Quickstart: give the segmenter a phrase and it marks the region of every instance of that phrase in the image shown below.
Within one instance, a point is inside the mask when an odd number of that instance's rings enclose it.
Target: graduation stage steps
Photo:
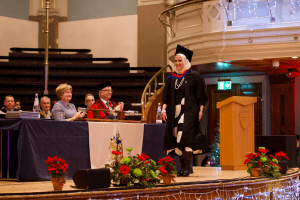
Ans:
[[[94,86],[97,84],[110,80],[112,81],[113,94],[111,99],[117,102],[123,101],[125,105],[124,110],[137,110],[140,114],[141,106],[132,106],[132,103],[140,103],[143,91],[146,85],[151,78],[162,67],[131,67],[126,58],[94,58],[87,49],[69,49],[63,50],[59,49],[54,51],[49,51],[49,62],[48,95],[52,101],[58,101],[55,91],[56,87],[62,83],[69,83],[73,88],[73,96],[71,102],[77,107],[85,107],[84,102],[84,98],[86,94],[91,93],[98,99],[98,91]],[[22,110],[31,111],[33,105],[35,93],[39,93],[39,97],[43,96],[44,86],[44,58],[43,49],[33,48],[11,48],[12,52],[9,53],[9,56],[0,56],[0,98],[2,99],[9,94],[14,96],[16,101],[21,101]]]

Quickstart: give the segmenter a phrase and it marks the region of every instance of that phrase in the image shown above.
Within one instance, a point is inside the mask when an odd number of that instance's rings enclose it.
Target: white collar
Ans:
[[[100,98],[102,102],[106,105],[109,101],[103,100],[105,99]]]

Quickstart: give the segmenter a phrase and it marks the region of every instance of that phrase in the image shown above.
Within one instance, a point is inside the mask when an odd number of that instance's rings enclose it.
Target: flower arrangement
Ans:
[[[160,170],[162,175],[168,174],[172,174],[176,175],[177,173],[176,166],[173,158],[172,158],[168,156],[167,156],[165,157],[164,157],[158,160],[159,166],[159,170]]]
[[[170,184],[172,181],[175,182],[175,177],[177,173],[176,166],[173,158],[167,156],[158,160],[159,165],[159,169],[161,173],[161,178],[162,178],[164,183],[166,184]]]
[[[286,152],[285,154],[282,150],[281,152],[275,153],[275,158],[278,160],[289,160],[289,159],[286,154]]]
[[[66,164],[65,160],[60,158],[61,157],[55,156],[52,158],[49,156],[47,160],[45,160],[45,161],[47,165],[47,173],[51,175],[52,178],[62,177],[63,175],[67,175],[66,169],[67,170],[68,168],[68,164]]]
[[[270,151],[267,149],[264,148],[266,147],[259,147],[258,152],[256,153],[250,153],[244,156],[246,157],[244,164],[247,164],[247,172],[251,175],[252,175],[251,168],[259,168],[260,170],[260,176],[266,176],[270,178],[279,178],[281,175],[280,171],[279,173],[280,167],[278,161],[275,157],[269,154],[270,155],[265,155]]]
[[[131,152],[134,148],[127,148],[126,151],[128,151],[128,157],[122,158],[120,162],[116,157],[123,152],[113,151],[111,153],[115,155],[115,159],[111,166],[111,179],[114,185],[116,186],[121,184],[122,185],[132,186],[136,184],[148,187],[156,186],[155,185],[160,182],[159,173],[158,167],[156,166],[156,162],[154,161],[148,156],[142,153],[141,155],[131,156]]]

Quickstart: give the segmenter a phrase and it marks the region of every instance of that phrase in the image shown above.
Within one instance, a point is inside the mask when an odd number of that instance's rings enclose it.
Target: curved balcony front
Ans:
[[[300,45],[298,37],[300,34],[300,5],[298,0],[224,0],[216,1],[190,0],[177,3],[170,6],[158,17],[165,27],[169,36],[169,40],[167,46],[168,59],[173,61],[177,43],[184,46],[195,52],[191,65],[193,65],[216,62],[220,62],[236,60],[257,60],[300,56]]]

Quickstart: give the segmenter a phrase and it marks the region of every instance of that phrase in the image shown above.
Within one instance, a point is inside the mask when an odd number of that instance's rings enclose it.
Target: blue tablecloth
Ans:
[[[19,130],[18,149],[18,164],[17,177],[19,181],[41,181],[50,180],[50,176],[47,174],[45,161],[48,156],[58,156],[66,160],[69,166],[67,179],[72,179],[73,173],[80,169],[90,169],[89,145],[88,122],[77,122],[29,119],[0,119],[0,129],[5,130]],[[144,130],[143,147],[142,152],[151,158],[156,161],[166,155],[163,152],[163,141],[165,129],[165,124],[145,124]],[[179,162],[177,157],[175,157],[177,166]]]
[[[166,124],[145,124],[144,127],[144,132],[143,145],[142,152],[145,154],[150,156],[150,158],[157,162],[158,160],[166,155],[163,148],[164,142],[164,138],[166,126]],[[180,165],[179,158],[178,156],[170,156],[174,158],[177,168],[178,169],[180,169]]]
[[[69,166],[68,172],[69,178],[79,169],[86,169],[90,168],[89,151],[88,122],[82,122],[57,121],[49,120],[37,120],[23,119],[18,142],[18,163],[17,177],[19,181],[26,181],[49,180],[50,178],[46,171],[46,166],[45,161],[48,156],[58,156],[65,159]]]

